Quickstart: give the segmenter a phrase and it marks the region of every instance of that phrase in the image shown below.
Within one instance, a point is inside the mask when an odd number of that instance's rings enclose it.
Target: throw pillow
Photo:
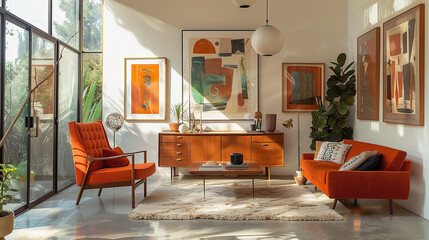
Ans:
[[[352,145],[353,144],[345,144],[342,142],[323,142],[321,145],[320,150],[315,160],[323,161],[327,161],[339,164],[343,164],[347,154],[350,149]]]
[[[382,159],[383,158],[383,154],[379,154],[381,155],[377,155],[370,157],[355,170],[357,171],[372,171],[379,170]]]
[[[129,159],[126,157],[118,157],[120,158],[108,159],[110,160],[105,160],[105,164],[109,167],[111,168],[127,166],[130,164]],[[111,157],[121,155],[125,154],[124,153],[120,147],[117,147],[113,149],[103,149],[103,157]]]
[[[351,158],[345,163],[340,167],[339,171],[352,171],[354,170],[367,160],[368,158],[377,154],[377,151],[365,151],[363,152],[362,152],[358,155]]]

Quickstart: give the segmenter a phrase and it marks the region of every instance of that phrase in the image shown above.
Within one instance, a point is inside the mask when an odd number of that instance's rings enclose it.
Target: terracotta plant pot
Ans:
[[[0,238],[2,239],[6,236],[10,234],[13,230],[14,222],[14,213],[12,212],[4,212],[8,214],[9,215],[4,216],[0,215]]]
[[[172,122],[169,123],[170,129],[174,132],[179,132],[179,128],[182,123]]]
[[[302,177],[298,176],[295,176],[294,178],[297,184],[297,185],[302,186],[300,185],[305,185],[307,181],[307,179],[305,177],[301,176]]]

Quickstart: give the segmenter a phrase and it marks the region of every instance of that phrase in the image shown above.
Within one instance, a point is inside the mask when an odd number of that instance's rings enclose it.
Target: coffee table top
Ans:
[[[257,163],[253,162],[247,162],[248,166],[249,166],[248,169],[226,169],[226,163],[222,163],[223,167],[223,170],[219,170],[207,171],[208,170],[200,171],[199,169],[200,165],[206,163],[204,162],[193,162],[191,165],[189,172],[190,174],[199,175],[260,175],[264,174],[262,169]]]

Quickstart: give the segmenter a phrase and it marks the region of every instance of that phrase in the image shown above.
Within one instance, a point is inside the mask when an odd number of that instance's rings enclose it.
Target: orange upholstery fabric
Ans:
[[[90,173],[87,184],[91,185],[96,184],[109,183],[116,182],[131,181],[131,165],[127,166],[114,168],[105,168],[94,171]],[[143,163],[141,164],[135,164],[135,179],[142,179],[151,176],[156,171],[155,163]]]
[[[326,176],[328,171],[338,171],[338,170],[341,166],[342,165],[330,162],[319,161],[311,160],[305,160],[301,161],[301,168],[306,169],[306,171],[311,172],[311,175],[319,181],[323,183],[326,183]]]
[[[408,199],[410,188],[410,180],[411,162],[405,159],[406,153],[399,150],[378,145],[349,140],[343,140],[347,144],[353,144],[347,156],[346,161],[359,154],[363,151],[376,150],[384,155],[381,165],[382,171],[338,171],[339,164],[325,162],[321,162],[313,160],[315,154],[303,154],[301,162],[302,173],[305,177],[330,198],[341,199],[365,198],[368,199]]]
[[[106,160],[104,161],[106,166],[110,168],[121,167],[129,165],[130,163],[127,157],[120,157],[118,158]],[[103,157],[111,157],[121,155],[125,154],[124,153],[120,147],[117,147],[113,149],[103,149]]]
[[[379,154],[383,154],[383,161],[381,162],[380,169],[390,171],[397,171],[401,170],[403,164],[407,153],[403,151],[383,146],[374,144],[367,143],[351,140],[344,139],[343,142],[347,144],[354,144],[350,150],[346,158],[347,162],[350,158],[360,154],[360,153],[364,151],[368,151],[377,150]]]

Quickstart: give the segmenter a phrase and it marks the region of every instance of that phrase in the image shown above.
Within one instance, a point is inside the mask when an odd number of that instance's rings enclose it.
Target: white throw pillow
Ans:
[[[352,171],[359,167],[361,164],[365,162],[368,158],[377,154],[377,151],[366,151],[362,152],[358,155],[351,158],[345,163],[340,167],[339,171]]]
[[[318,154],[314,160],[322,161],[326,161],[333,162],[339,164],[343,164],[347,155],[348,152],[352,146],[352,144],[346,144],[342,142],[323,142],[321,146]]]

